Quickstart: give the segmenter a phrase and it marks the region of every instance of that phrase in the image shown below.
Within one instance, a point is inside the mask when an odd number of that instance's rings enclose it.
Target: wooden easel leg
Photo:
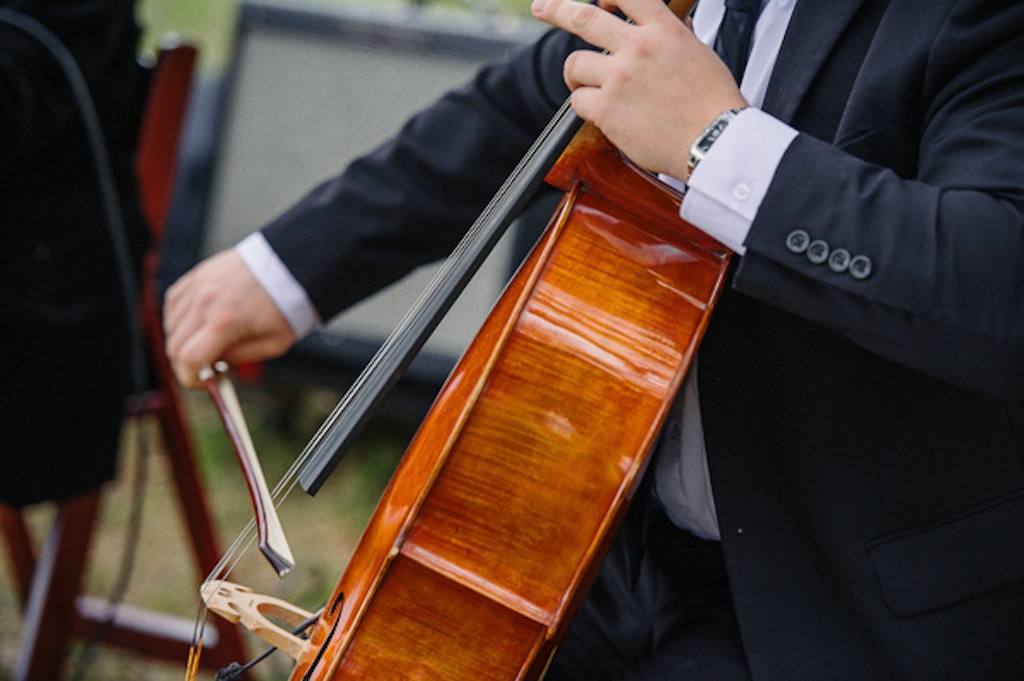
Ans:
[[[7,546],[7,551],[18,589],[19,602],[23,610],[26,607],[36,560],[35,553],[29,533],[23,516],[20,512],[0,503],[0,524]]]
[[[188,533],[201,582],[214,569],[220,557],[210,513],[199,477],[193,449],[186,429],[180,399],[173,385],[166,384],[165,392],[168,399],[165,406],[156,412],[167,448],[181,509],[188,529]],[[219,668],[234,662],[245,661],[246,655],[240,628],[221,621],[211,621],[206,624],[218,631],[213,644],[207,647],[202,660],[203,664]],[[199,599],[197,586],[195,596],[198,607]]]
[[[52,528],[41,550],[28,593],[21,641],[11,681],[54,681],[59,678],[71,636],[71,624],[74,618],[75,602],[82,580],[85,564],[99,508],[100,492],[96,491],[62,503]]]

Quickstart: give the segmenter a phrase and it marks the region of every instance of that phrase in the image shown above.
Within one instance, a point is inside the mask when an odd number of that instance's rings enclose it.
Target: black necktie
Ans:
[[[748,59],[752,34],[761,8],[761,0],[725,0],[725,12],[714,45],[715,50],[730,69],[737,83],[741,81]]]

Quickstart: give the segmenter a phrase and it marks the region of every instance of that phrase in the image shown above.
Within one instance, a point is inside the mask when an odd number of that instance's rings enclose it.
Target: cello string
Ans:
[[[522,210],[582,122],[572,109],[570,93],[556,112],[424,290],[314,435],[305,449],[295,460],[275,490],[290,495],[296,474],[304,488],[312,495],[316,493],[364,424],[367,418],[419,350],[515,217]],[[681,19],[694,7],[695,0],[667,0]]]
[[[352,384],[283,475],[273,490],[272,497],[278,506],[290,494],[298,480],[298,474],[341,417],[348,409],[356,395],[362,392],[371,379],[393,361],[393,355],[400,339],[408,334],[425,313],[428,301],[435,298],[457,271],[459,265],[473,246],[487,237],[486,229],[503,208],[508,196],[520,186],[527,171],[533,169],[534,162],[559,130],[577,120],[567,99],[561,106],[540,135],[523,157],[467,233],[444,262],[442,266]],[[244,531],[248,534],[256,525],[251,521]]]
[[[412,357],[429,335],[518,211],[532,193],[562,148],[578,120],[567,99],[494,196],[420,296],[329,416],[308,446],[296,460],[292,476],[299,468],[306,478],[299,480],[312,495],[322,482],[339,457],[338,451],[351,442],[352,432],[341,432],[350,439],[341,440],[337,435],[340,426],[359,427],[366,411],[376,405],[372,402],[362,411],[350,409],[356,400],[375,399],[390,387],[390,383],[379,385],[382,381],[396,379],[402,363]],[[322,452],[325,444],[334,446],[332,451]],[[309,480],[309,468],[318,478]]]
[[[272,492],[275,508],[281,506],[299,481],[299,475],[349,411],[354,401],[378,375],[394,363],[396,354],[403,345],[402,341],[430,309],[434,300],[456,276],[466,254],[491,239],[498,239],[490,231],[502,232],[507,225],[492,226],[494,216],[509,208],[509,198],[515,199],[524,182],[540,181],[547,168],[538,168],[537,158],[542,159],[556,151],[560,153],[569,140],[569,134],[580,121],[571,108],[571,96],[566,99],[503,184],[424,290],[314,434],[300,454],[293,461]],[[224,581],[255,541],[256,522],[252,518],[211,573],[210,578]],[[691,0],[680,2],[667,1],[681,18],[687,15],[695,3]],[[205,600],[201,615],[205,619]]]
[[[493,224],[495,217],[509,210],[509,202],[516,199],[525,182],[535,181],[544,168],[538,168],[545,158],[560,152],[579,119],[571,108],[571,101],[568,97],[562,104],[469,229],[416,300],[317,430],[277,483],[271,494],[275,508],[280,507],[299,481],[299,474],[367,385],[395,363],[395,357],[403,341],[422,320],[434,301],[464,267],[465,254],[478,250],[481,244],[498,237],[493,232],[499,230]],[[193,632],[192,645],[196,658],[201,652],[202,633],[207,619],[206,595],[225,581],[256,541],[256,520],[251,518],[208,575],[200,592],[202,604],[197,615]]]

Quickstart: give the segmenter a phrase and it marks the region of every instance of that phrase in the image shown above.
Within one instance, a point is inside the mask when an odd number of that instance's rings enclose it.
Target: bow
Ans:
[[[218,362],[213,365],[204,366],[199,373],[199,377],[217,410],[243,471],[253,504],[260,549],[280,577],[286,576],[295,565],[294,559],[279,519],[237,397],[226,363]]]

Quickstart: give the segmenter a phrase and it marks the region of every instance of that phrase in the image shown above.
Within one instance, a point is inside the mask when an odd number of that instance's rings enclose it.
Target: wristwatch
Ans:
[[[706,127],[691,146],[689,153],[687,180],[691,177],[696,167],[729,124],[743,108],[731,108],[723,111]]]

